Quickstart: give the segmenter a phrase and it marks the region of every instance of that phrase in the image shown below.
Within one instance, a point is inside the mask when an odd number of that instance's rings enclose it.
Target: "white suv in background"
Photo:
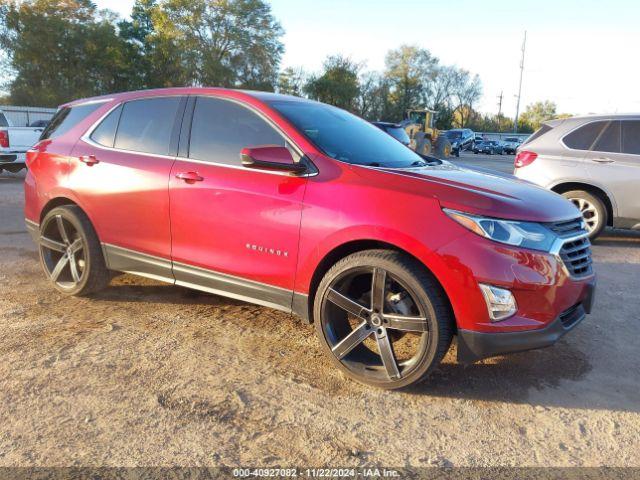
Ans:
[[[571,200],[581,211],[592,239],[598,236],[607,225],[622,228],[640,229],[640,114],[622,114],[576,117],[547,122],[520,146],[515,161],[515,175],[558,193]]]

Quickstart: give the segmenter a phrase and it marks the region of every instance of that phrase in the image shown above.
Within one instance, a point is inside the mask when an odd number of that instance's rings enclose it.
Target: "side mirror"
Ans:
[[[293,174],[301,174],[307,172],[307,166],[303,163],[298,163],[294,162],[291,152],[285,147],[281,146],[260,146],[258,147],[247,147],[242,149],[240,154],[242,163],[246,168],[289,172]]]

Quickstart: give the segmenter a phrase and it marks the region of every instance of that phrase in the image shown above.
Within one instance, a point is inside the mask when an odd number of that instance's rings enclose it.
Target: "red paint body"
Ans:
[[[64,135],[52,141],[41,141],[28,155],[28,173],[25,184],[26,218],[38,224],[51,201],[67,199],[81,206],[93,224],[101,242],[271,285],[304,294],[312,294],[312,279],[321,261],[335,249],[354,241],[373,241],[389,244],[414,256],[435,275],[449,297],[459,328],[488,332],[503,332],[543,328],[566,309],[583,300],[594,277],[575,281],[566,274],[558,260],[551,254],[504,245],[475,235],[445,215],[442,207],[499,218],[547,222],[579,217],[577,210],[561,197],[524,182],[470,171],[447,165],[408,171],[388,170],[347,164],[324,155],[280,115],[261,100],[259,95],[232,90],[195,88],[137,92],[116,95]],[[113,106],[125,100],[153,96],[194,94],[233,98],[264,114],[280,127],[317,167],[318,175],[307,177],[284,176],[242,167],[234,168],[188,160],[103,150],[84,142],[80,137]],[[507,320],[490,324],[486,305],[477,284],[481,282],[507,287],[515,293],[519,313]],[[251,251],[251,244],[280,250],[287,255],[260,254]],[[197,181],[175,178],[180,173],[194,173],[203,180]],[[80,157],[94,154],[100,163],[92,165],[80,161]]]

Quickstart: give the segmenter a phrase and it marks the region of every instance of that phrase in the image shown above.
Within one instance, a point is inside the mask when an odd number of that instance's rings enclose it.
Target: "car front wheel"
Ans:
[[[449,348],[453,332],[453,317],[444,292],[433,276],[418,262],[398,252],[386,250],[368,250],[349,255],[334,265],[326,274],[319,285],[314,303],[314,320],[317,333],[325,350],[335,365],[349,377],[365,384],[388,389],[401,388],[421,380],[438,364]]]

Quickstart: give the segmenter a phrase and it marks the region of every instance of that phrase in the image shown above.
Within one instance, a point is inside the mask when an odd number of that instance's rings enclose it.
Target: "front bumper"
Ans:
[[[594,299],[595,285],[595,280],[588,284],[586,297],[579,303],[561,313],[555,320],[542,329],[500,333],[490,333],[459,329],[457,336],[457,360],[462,363],[472,363],[478,360],[498,355],[517,352],[546,347],[553,345],[563,336],[579,324],[592,309]]]

